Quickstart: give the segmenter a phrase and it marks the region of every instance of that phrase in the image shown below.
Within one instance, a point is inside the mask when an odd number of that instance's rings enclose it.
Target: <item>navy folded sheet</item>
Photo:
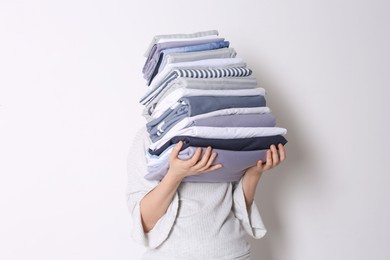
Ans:
[[[288,141],[281,135],[276,135],[274,136],[267,136],[247,138],[226,139],[203,138],[188,136],[176,136],[172,138],[160,147],[159,149],[155,150],[148,149],[148,152],[152,155],[159,155],[166,149],[173,144],[183,141],[183,145],[181,151],[190,146],[197,147],[206,147],[211,146],[212,148],[219,149],[241,151],[261,150],[265,149],[269,149],[272,144],[277,146],[280,142],[284,146]]]

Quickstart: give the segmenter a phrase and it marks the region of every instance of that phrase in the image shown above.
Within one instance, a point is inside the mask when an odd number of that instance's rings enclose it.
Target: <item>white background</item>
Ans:
[[[278,120],[278,125],[288,129],[287,162],[263,176],[255,198],[269,232],[262,240],[250,240],[255,260],[327,260],[331,259],[390,260],[389,146],[390,10],[389,1],[344,1],[334,0],[312,1],[221,1],[89,1],[83,0],[53,1],[1,0],[0,7],[0,259],[59,259],[140,259],[143,249],[130,239],[130,219],[125,200],[126,158],[130,143],[136,129],[145,123],[138,100],[146,89],[141,72],[146,48],[154,34],[188,33],[216,28],[246,62],[267,92],[267,101]]]

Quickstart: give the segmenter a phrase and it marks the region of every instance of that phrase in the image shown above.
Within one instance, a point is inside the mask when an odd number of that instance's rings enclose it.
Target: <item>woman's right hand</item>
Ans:
[[[182,160],[178,158],[179,152],[183,145],[183,141],[181,141],[175,145],[170,155],[169,169],[167,174],[171,174],[182,179],[182,178],[193,175],[198,175],[214,170],[221,168],[223,164],[212,165],[217,155],[216,151],[211,153],[212,149],[209,145],[206,150],[202,157],[202,150],[199,146],[191,158],[187,160]]]

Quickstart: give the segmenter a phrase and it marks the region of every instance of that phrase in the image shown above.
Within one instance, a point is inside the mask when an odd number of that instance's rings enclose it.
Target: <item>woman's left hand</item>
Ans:
[[[259,160],[256,165],[253,166],[247,169],[245,175],[249,174],[250,175],[259,175],[263,172],[271,169],[278,165],[283,161],[284,161],[286,157],[286,153],[283,144],[278,144],[279,153],[275,145],[271,145],[269,150],[267,151],[265,164],[263,164],[262,160]]]

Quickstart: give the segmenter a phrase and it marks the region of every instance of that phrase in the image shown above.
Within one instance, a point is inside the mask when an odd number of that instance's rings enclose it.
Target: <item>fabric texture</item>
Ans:
[[[223,150],[219,149],[213,149],[212,151],[217,153],[218,155],[213,164],[221,163],[223,166],[222,168],[199,175],[189,176],[183,179],[183,182],[238,182],[245,172],[247,168],[256,164],[259,159],[265,162],[267,149],[262,150],[242,151]],[[166,174],[169,167],[169,155],[173,148],[171,145],[161,156],[161,158],[157,158],[149,157],[148,164],[148,172],[145,176],[146,179],[151,180],[161,180]],[[180,152],[179,157],[180,159],[185,160],[189,159],[194,155],[197,148],[191,146]],[[204,154],[206,148],[202,148],[202,154]]]
[[[154,36],[147,49],[145,52],[144,57],[148,57],[153,46],[158,43],[167,42],[166,40],[171,41],[181,41],[179,40],[186,41],[197,40],[204,39],[208,39],[217,38],[219,34],[217,30],[210,30],[208,31],[202,31],[194,33],[186,34],[172,34],[158,35]]]
[[[255,77],[251,76],[245,77],[233,77],[211,78],[186,78],[184,77],[178,78],[172,81],[163,89],[159,93],[154,96],[152,101],[145,105],[142,115],[147,117],[151,115],[158,104],[164,97],[168,95],[172,92],[178,89],[188,89],[211,90],[221,90],[244,89],[250,89],[257,88],[257,82]]]
[[[173,106],[157,118],[152,120],[146,124],[148,131],[151,131],[160,124],[163,124],[167,126],[175,124],[185,117],[190,117],[214,111],[224,109],[238,107],[262,107],[266,105],[264,96],[259,95],[257,96],[196,96],[184,97],[177,101],[177,105]]]
[[[191,146],[196,147],[205,147],[210,146],[216,149],[232,150],[241,151],[248,151],[255,150],[268,149],[272,144],[276,145],[280,143],[284,146],[287,142],[283,135],[268,136],[264,136],[244,138],[227,139],[215,138],[207,138],[191,136],[182,136],[178,135],[174,136],[159,147],[160,148],[152,149],[149,148],[148,152],[153,155],[159,155],[162,153],[172,145],[178,143],[179,141],[183,141],[183,145],[182,150],[187,148]]]
[[[287,131],[285,128],[277,127],[218,127],[196,126],[191,126],[172,134],[177,135],[182,135],[198,137],[206,138],[227,139],[246,138],[266,136],[285,135]],[[159,148],[167,141],[174,136],[167,134],[164,137],[150,145],[150,149],[154,150]]]
[[[194,120],[190,126],[202,126],[225,127],[274,127],[276,124],[276,118],[270,113],[266,113],[264,114],[256,114],[234,115],[229,115],[217,116],[199,119]]]
[[[166,57],[161,63],[159,67],[159,71],[157,72],[161,72],[164,69],[167,64],[183,62],[195,61],[211,59],[217,59],[232,58],[236,57],[236,52],[234,48],[223,48],[219,49],[209,50],[193,52],[177,53],[171,53],[166,55]]]
[[[268,113],[269,114],[255,114],[233,115],[229,115],[208,117],[194,120],[188,125],[185,127],[196,126],[200,126],[223,127],[274,127],[276,123],[276,119],[272,114]],[[162,138],[168,131],[174,127],[174,125],[159,124],[154,128],[149,131],[150,137],[153,143],[154,142]]]
[[[161,217],[152,230],[147,233],[143,232],[140,209],[140,202],[144,196],[158,185],[159,181],[144,179],[147,172],[145,152],[150,143],[146,129],[142,128],[136,135],[129,152],[128,161],[128,180],[126,192],[126,198],[132,222],[131,235],[134,240],[147,248],[142,259],[166,260],[201,259],[207,260],[224,259],[250,260],[250,246],[246,239],[246,234],[257,239],[261,238],[267,233],[260,214],[254,200],[248,211],[246,207],[242,184],[242,179],[238,182],[212,183],[197,183],[185,182],[181,183],[165,214]]]
[[[155,66],[158,62],[161,56],[160,56],[162,51],[166,49],[181,47],[187,46],[203,44],[213,42],[217,42],[224,41],[224,38],[216,38],[214,39],[197,40],[189,41],[178,41],[168,42],[156,44],[153,46],[146,60],[142,69],[143,74],[144,73],[149,70],[151,70],[151,67]]]
[[[163,61],[165,57],[165,55],[171,53],[190,52],[201,51],[218,49],[223,48],[228,48],[230,43],[228,42],[230,41],[216,41],[218,42],[213,42],[195,45],[190,46],[186,46],[175,48],[166,49],[162,51],[159,58],[156,63],[155,63],[151,66],[149,66],[149,69],[144,72],[144,77],[147,81],[147,85],[150,85],[151,82],[158,72],[158,69],[160,65]]]
[[[267,107],[236,107],[232,108],[221,109],[205,113],[203,113],[193,116],[185,117],[175,122],[173,125],[168,122],[164,121],[148,129],[149,133],[152,135],[156,135],[161,138],[163,136],[168,133],[176,133],[186,127],[193,125],[194,121],[199,119],[212,117],[216,116],[233,115],[241,115],[252,114],[256,113],[263,114],[269,113],[272,111]]]
[[[148,88],[146,92],[140,100],[140,104],[145,104],[144,99],[160,88],[161,88],[168,79],[172,71],[176,69],[195,68],[210,68],[217,67],[221,68],[238,67],[246,67],[246,63],[244,63],[242,59],[238,58],[228,58],[226,59],[213,59],[194,61],[185,62],[168,64],[165,66],[164,70],[157,74]]]
[[[178,89],[170,93],[163,97],[161,103],[157,104],[151,116],[156,118],[160,116],[168,109],[176,104],[181,98],[188,97],[196,96],[201,97],[199,96],[214,97],[221,97],[228,96],[226,97],[255,96],[265,96],[265,90],[262,88],[252,88],[250,89],[225,89],[225,91],[208,89],[209,90],[189,89]]]
[[[230,66],[225,68],[210,67],[200,68],[195,68],[173,69],[164,79],[160,81],[159,87],[155,89],[149,93],[149,92],[141,99],[141,103],[145,103],[145,99],[148,102],[161,92],[169,83],[176,79],[181,77],[196,78],[210,78],[233,77],[244,77],[248,76],[252,73],[250,69],[244,67],[234,66]]]

